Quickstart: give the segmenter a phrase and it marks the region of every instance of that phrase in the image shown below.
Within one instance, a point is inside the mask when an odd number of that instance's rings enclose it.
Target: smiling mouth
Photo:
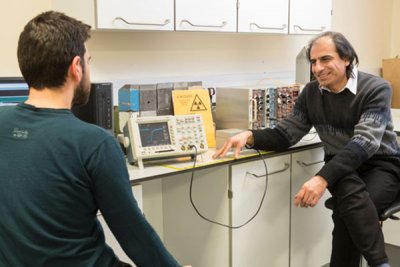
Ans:
[[[329,74],[319,74],[321,75],[317,75],[317,78],[321,80],[325,80],[329,78]]]

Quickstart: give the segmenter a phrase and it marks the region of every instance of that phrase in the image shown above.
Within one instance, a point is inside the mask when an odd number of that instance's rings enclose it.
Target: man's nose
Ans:
[[[319,72],[323,69],[323,65],[318,61],[313,64],[313,68],[314,72],[318,73]]]

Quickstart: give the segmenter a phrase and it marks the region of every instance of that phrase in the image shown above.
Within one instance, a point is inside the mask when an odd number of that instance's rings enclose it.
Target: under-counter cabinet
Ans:
[[[331,26],[332,6],[332,0],[290,0],[290,12],[289,17],[290,23],[289,30],[289,34],[318,34],[324,31],[330,30]]]
[[[264,193],[265,187],[267,181],[267,189],[263,205],[254,219],[246,225],[238,229],[232,229],[232,267],[242,267],[246,266],[257,267],[273,266],[276,267],[289,267],[289,244],[290,192],[290,154],[287,155],[272,157],[265,160],[267,167],[267,171],[263,160],[259,160],[236,164],[232,165],[231,170],[232,204],[232,225],[237,226],[246,222],[256,213]]]
[[[211,0],[175,0],[176,20],[176,31],[204,31],[227,32],[236,32],[237,16],[237,4],[235,0],[217,0],[219,1]]]
[[[323,151],[321,146],[291,151],[279,154],[265,155],[266,170],[263,160],[259,157],[240,160],[203,168],[195,169],[191,197],[201,215],[215,222],[235,227],[245,223],[255,214],[254,219],[241,228],[232,229],[211,223],[200,217],[192,206],[189,193],[192,172],[188,170],[175,174],[170,174],[157,178],[141,182],[143,194],[143,210],[146,217],[160,236],[168,249],[180,263],[201,267],[241,267],[245,266],[260,267],[268,266],[279,267],[319,267],[329,262],[332,224],[329,211],[323,205],[324,200],[329,197],[328,191],[315,208],[296,208],[293,204],[294,196],[304,182],[314,175],[322,167]],[[106,237],[121,258],[129,262],[125,257],[106,228]],[[257,212],[268,179],[267,190],[261,209]]]
[[[190,185],[191,172],[184,173],[170,176],[160,179],[162,183],[163,237],[165,244],[169,250],[177,259],[181,264],[189,264],[195,267],[229,267],[229,229],[209,222],[201,218],[195,211],[191,204],[189,191]],[[224,224],[229,224],[229,203],[228,192],[229,188],[228,179],[228,164],[218,166],[195,170],[194,174],[191,194],[193,202],[200,213],[205,217],[216,222]],[[152,218],[148,219],[152,222]]]
[[[294,198],[298,191],[304,183],[312,177],[322,168],[324,156],[323,147],[292,153],[291,184],[291,203],[290,230],[291,234],[290,241],[290,267],[319,267],[329,263],[331,250],[331,235],[333,227],[331,216],[332,211],[325,208],[324,203],[327,198],[331,197],[330,193],[326,190],[324,195],[316,206],[312,208],[305,208],[295,207],[293,203]]]
[[[97,29],[123,29],[146,30],[174,31],[174,0],[115,0],[111,1],[107,0],[96,0],[97,22]]]

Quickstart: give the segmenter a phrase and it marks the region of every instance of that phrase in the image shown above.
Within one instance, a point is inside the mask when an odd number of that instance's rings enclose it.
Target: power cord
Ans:
[[[247,221],[242,224],[236,226],[232,226],[215,221],[208,218],[201,214],[194,202],[192,196],[192,192],[194,176],[198,152],[197,151],[197,147],[193,145],[190,147],[195,149],[194,161],[191,176],[189,194],[189,196],[191,204],[198,215],[204,220],[217,225],[231,229],[238,229],[246,225],[252,221],[258,214],[261,209],[263,203],[265,198],[268,186],[268,170],[267,165],[265,161],[265,159],[259,150],[256,150],[262,159],[265,169],[266,172],[265,177],[265,185],[264,192],[257,210]]]

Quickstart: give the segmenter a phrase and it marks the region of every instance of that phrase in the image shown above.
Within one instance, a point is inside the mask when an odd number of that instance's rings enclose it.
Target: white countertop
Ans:
[[[157,178],[157,177],[175,173],[193,168],[194,161],[189,157],[184,157],[180,158],[172,158],[160,160],[146,161],[144,163],[144,168],[140,169],[135,165],[128,164],[128,170],[130,177],[131,183],[139,182],[148,179]],[[215,148],[210,148],[207,152],[201,155],[197,156],[196,167],[212,166],[212,165],[234,161],[233,152],[229,152],[225,158],[217,159],[211,159],[216,150]],[[298,148],[309,145],[320,143],[319,136],[315,133],[310,133],[295,145],[290,148]],[[239,159],[242,159],[259,156],[256,150],[248,149],[241,152]],[[274,152],[264,152],[266,155]]]

